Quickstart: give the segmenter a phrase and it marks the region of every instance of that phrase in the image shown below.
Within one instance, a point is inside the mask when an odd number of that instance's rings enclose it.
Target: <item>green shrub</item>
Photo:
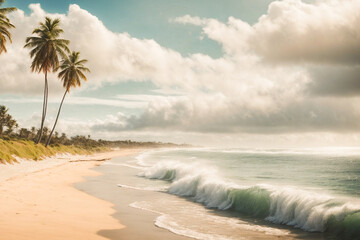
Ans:
[[[45,148],[45,146],[41,144],[35,144],[34,142],[26,140],[5,140],[4,138],[0,140],[0,163],[11,163],[17,162],[14,156],[21,158],[38,161],[46,157],[52,156],[58,153],[83,154],[90,154],[96,152],[109,150],[109,148],[103,147],[90,148],[86,148],[78,146],[71,145],[65,146],[66,145],[56,144]]]

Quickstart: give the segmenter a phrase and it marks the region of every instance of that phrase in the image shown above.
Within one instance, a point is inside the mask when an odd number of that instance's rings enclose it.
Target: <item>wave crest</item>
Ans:
[[[169,181],[171,184],[167,191],[172,194],[184,197],[190,197],[195,201],[203,204],[207,207],[222,210],[229,210],[238,212],[249,216],[263,218],[273,223],[290,225],[311,232],[316,231],[320,232],[329,231],[338,233],[351,238],[360,238],[360,206],[331,196],[319,194],[288,187],[278,187],[266,185],[258,185],[247,187],[240,186],[221,177],[216,169],[199,164],[185,164],[177,162],[159,162],[138,175],[151,179],[157,179]]]

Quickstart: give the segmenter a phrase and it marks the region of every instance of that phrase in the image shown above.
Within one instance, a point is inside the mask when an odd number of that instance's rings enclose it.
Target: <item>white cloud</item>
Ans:
[[[198,17],[192,17],[189,15],[184,15],[186,16],[176,18],[172,21],[184,24],[192,24],[198,26],[202,26],[203,32],[206,36],[215,41],[219,42],[222,46],[225,52],[230,55],[243,55],[249,48],[250,38],[254,33],[254,29],[247,23],[241,20],[237,19],[233,17],[229,17],[227,24],[221,22],[215,19],[202,19]],[[247,58],[250,57],[247,53]]]
[[[270,59],[285,61],[302,61],[344,63],[360,64],[360,31],[359,27],[360,21],[360,0],[330,1],[319,1],[315,4],[306,4],[299,0],[287,0],[289,1],[275,2],[269,5],[268,14],[260,18],[258,23],[254,25],[256,36],[252,38],[254,42],[255,51]]]
[[[359,27],[360,21],[360,0],[348,0],[342,1],[338,0],[322,1],[318,1],[314,4],[305,3],[300,0],[286,0],[282,1],[275,1],[270,4],[268,9],[268,13],[264,15],[252,26],[241,20],[230,17],[226,25],[215,19],[203,19],[186,15],[173,20],[180,23],[197,25],[203,27],[203,33],[210,38],[222,44],[226,53],[231,54],[243,54],[247,51],[264,58],[269,61],[294,62],[315,62],[345,64],[360,64],[360,31]]]

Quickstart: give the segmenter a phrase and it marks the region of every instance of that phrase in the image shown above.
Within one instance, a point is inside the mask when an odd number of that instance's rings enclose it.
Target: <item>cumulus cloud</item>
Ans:
[[[185,24],[190,24],[202,27],[203,33],[209,38],[220,43],[227,54],[232,55],[242,55],[248,51],[249,51],[250,38],[254,33],[254,29],[247,23],[239,19],[235,19],[234,17],[229,17],[228,22],[224,23],[216,19],[204,19],[197,17],[193,17],[189,15],[184,15],[186,16],[174,18],[173,22]]]
[[[176,18],[175,22],[198,25],[203,27],[203,33],[211,39],[217,41],[223,45],[226,52],[232,54],[241,52],[242,53],[247,50],[264,58],[269,61],[296,62],[332,63],[341,64],[360,64],[360,31],[359,27],[360,21],[360,0],[350,0],[340,1],[336,0],[328,1],[318,1],[313,4],[306,3],[299,0],[285,0],[283,1],[275,1],[269,5],[268,12],[264,15],[252,26],[241,20],[230,17],[226,24],[214,19],[202,19],[198,17],[192,17],[188,15]]]
[[[360,1],[356,0],[336,1],[319,1],[314,4],[308,4],[298,0],[275,2],[269,5],[268,14],[261,17],[258,23],[254,25],[255,33],[256,36],[252,37],[254,44],[254,48],[256,52],[272,60],[289,61],[303,61],[333,63],[342,64],[347,63],[356,64],[360,64],[360,31],[359,27],[360,19]]]

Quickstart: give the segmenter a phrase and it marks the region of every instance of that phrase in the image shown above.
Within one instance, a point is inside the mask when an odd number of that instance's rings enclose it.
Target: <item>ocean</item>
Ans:
[[[360,149],[356,148],[292,149],[239,149],[186,148],[182,149],[166,149],[146,151],[136,157],[125,162],[114,160],[106,164],[133,168],[136,173],[131,181],[117,183],[119,187],[164,193],[164,197],[154,200],[138,201],[129,205],[132,207],[160,214],[155,221],[156,226],[167,229],[175,233],[197,239],[264,239],[274,237],[289,239],[301,238],[308,239],[360,239]],[[167,198],[166,195],[173,195],[178,197]]]

